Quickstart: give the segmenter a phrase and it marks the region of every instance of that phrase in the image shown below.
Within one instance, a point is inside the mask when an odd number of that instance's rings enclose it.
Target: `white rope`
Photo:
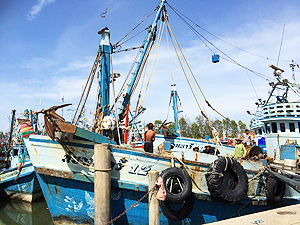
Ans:
[[[119,143],[121,146],[121,141],[119,127],[119,121],[117,109],[116,105],[117,101],[116,103],[115,93],[114,82],[114,77],[112,77],[112,85],[113,89],[114,105],[116,117],[116,121],[118,136]],[[112,58],[111,54],[110,53],[110,57],[111,71],[112,76],[113,74]]]

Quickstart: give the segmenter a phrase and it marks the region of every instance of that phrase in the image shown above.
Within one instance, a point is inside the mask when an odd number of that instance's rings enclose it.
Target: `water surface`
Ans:
[[[52,219],[46,203],[43,197],[32,203],[20,201],[12,200],[6,200],[0,199],[0,224],[3,225],[53,225]]]

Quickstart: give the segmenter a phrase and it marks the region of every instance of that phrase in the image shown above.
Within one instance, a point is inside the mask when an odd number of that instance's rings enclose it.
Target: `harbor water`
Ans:
[[[41,198],[36,201],[32,203],[21,201],[12,200],[8,200],[0,199],[0,224],[3,225],[42,225],[40,224],[47,225],[53,225],[52,219],[46,203],[44,199],[45,198]]]

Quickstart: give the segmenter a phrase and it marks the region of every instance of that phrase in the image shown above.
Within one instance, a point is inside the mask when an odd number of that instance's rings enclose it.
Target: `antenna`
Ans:
[[[296,83],[295,78],[294,68],[297,67],[299,68],[299,64],[295,63],[293,59],[291,64],[289,64],[292,70],[292,77],[294,81],[294,83]]]
[[[283,39],[284,34],[285,24],[284,25],[282,35],[280,47],[278,57],[276,66],[278,66],[278,64],[280,56],[281,50]]]

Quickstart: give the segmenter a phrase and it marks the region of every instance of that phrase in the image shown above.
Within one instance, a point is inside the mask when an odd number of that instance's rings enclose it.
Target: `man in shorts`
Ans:
[[[148,130],[145,132],[144,137],[145,144],[144,146],[144,150],[147,152],[153,153],[153,143],[155,140],[155,132],[153,130],[153,125],[154,124],[150,123],[148,125]]]

